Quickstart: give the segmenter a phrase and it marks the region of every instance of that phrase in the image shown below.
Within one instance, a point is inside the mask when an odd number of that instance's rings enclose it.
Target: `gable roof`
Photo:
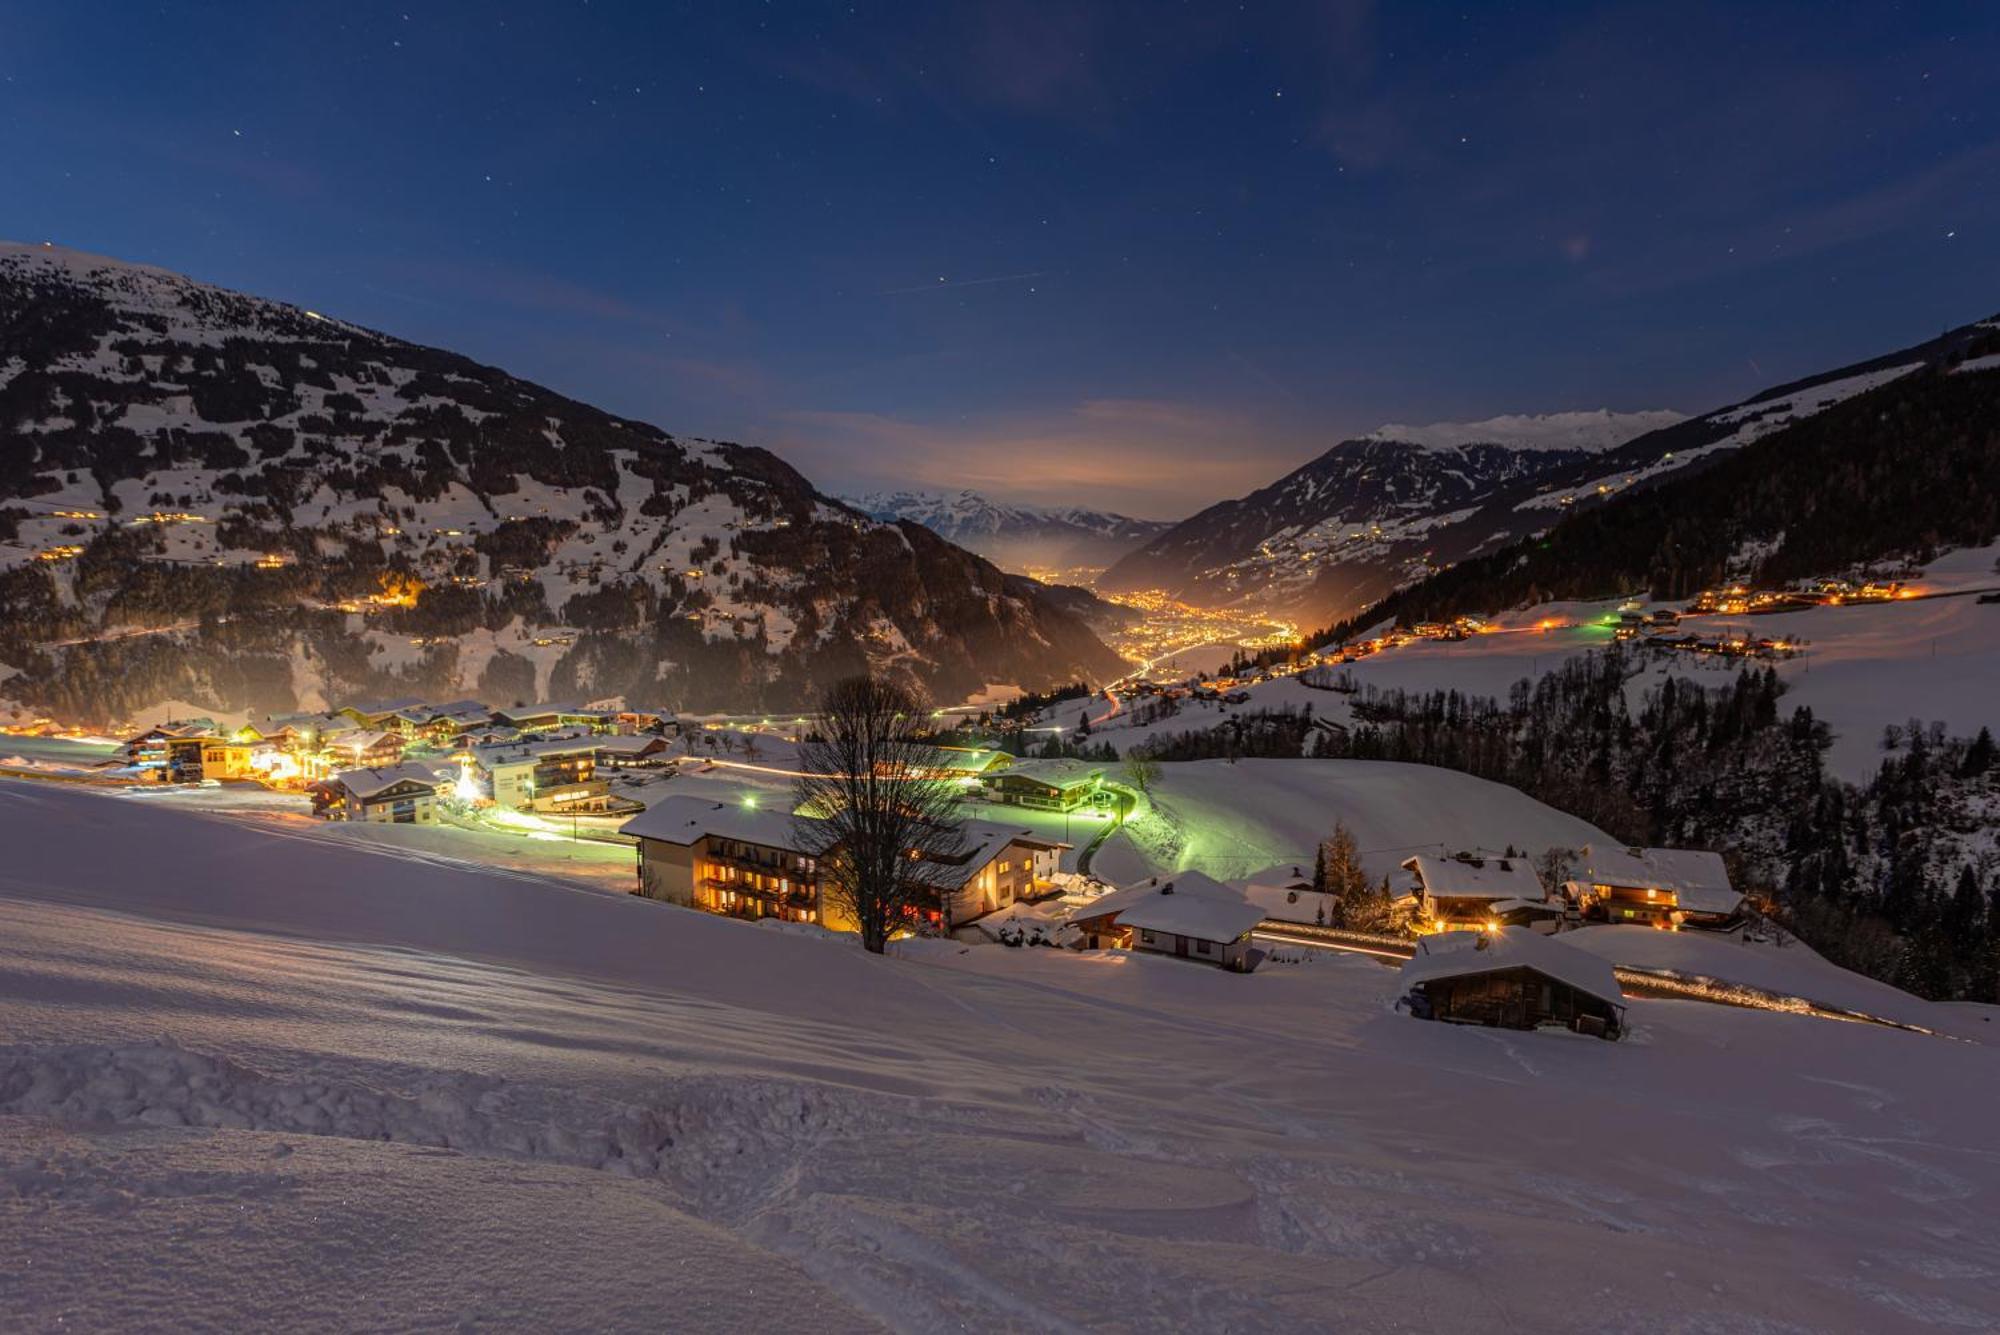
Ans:
[[[385,717],[421,708],[425,702],[415,696],[352,706],[352,712],[371,717]]]
[[[958,888],[1008,848],[1016,844],[1047,850],[1066,848],[1070,845],[1037,833],[1028,827],[968,818],[960,824],[966,852],[960,857],[949,861],[933,859],[926,863],[922,877],[927,883],[942,888]]]
[[[1182,871],[1169,876],[1157,876],[1109,892],[1073,910],[1064,920],[1072,923],[1116,916],[1122,925],[1129,910],[1152,899],[1174,898],[1181,899],[1208,898],[1227,903],[1250,903],[1240,892],[1199,871]],[[1172,893],[1162,894],[1169,886]]]
[[[436,775],[426,767],[411,762],[388,767],[356,769],[334,775],[334,781],[356,798],[363,800],[379,795],[400,784],[407,782],[419,783],[433,790],[440,784]]]
[[[479,724],[488,723],[492,718],[492,711],[480,702],[472,700],[462,700],[425,708],[420,712],[426,724],[441,720]]]
[[[1490,932],[1454,931],[1419,937],[1417,953],[1401,968],[1401,984],[1405,990],[1428,981],[1526,968],[1614,1004],[1622,1002],[1622,993],[1611,965],[1603,959],[1528,929],[1508,928]]]
[[[1264,919],[1264,910],[1237,892],[1198,872],[1181,872],[1155,886],[1148,885],[1131,902],[1118,909],[1118,923],[1123,926],[1220,943],[1234,942]]]
[[[471,749],[476,765],[489,770],[502,765],[530,763],[543,756],[575,754],[595,754],[601,739],[589,735],[530,738],[475,744]]]
[[[396,734],[378,730],[354,730],[325,739],[325,745],[331,749],[350,750],[357,753],[368,750],[385,742],[401,742]]]
[[[667,744],[662,738],[651,734],[597,736],[591,740],[595,750],[616,755],[641,755],[666,748]]]
[[[1677,849],[1601,847],[1587,845],[1579,851],[1580,866],[1575,878],[1595,884],[1629,888],[1655,888],[1674,892],[1677,907],[1691,912],[1725,914],[1735,911],[1744,896],[1731,887],[1721,855],[1710,851]]]
[[[922,763],[930,769],[977,775],[994,766],[1006,753],[991,749],[943,746],[931,747],[928,755]]]
[[[798,851],[793,814],[780,808],[748,807],[738,804],[727,804],[689,795],[673,795],[657,801],[620,827],[621,834],[680,845],[691,845],[707,835]]]
[[[1316,892],[1307,884],[1275,884],[1251,881],[1237,883],[1244,898],[1259,908],[1266,918],[1299,923],[1312,923],[1320,919],[1326,910],[1330,910],[1337,897],[1329,893]]]
[[[1070,787],[1094,778],[1101,778],[1105,769],[1102,764],[1073,759],[1018,759],[993,776],[999,780],[1023,778],[1058,788]]]
[[[1484,900],[1543,899],[1546,892],[1527,858],[1487,854],[1461,854],[1454,857],[1419,855],[1405,860],[1401,865],[1415,874],[1426,893],[1434,897]]]

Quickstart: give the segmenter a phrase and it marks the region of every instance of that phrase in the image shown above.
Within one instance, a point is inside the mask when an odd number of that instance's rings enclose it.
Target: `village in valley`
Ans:
[[[1551,812],[1514,831],[1485,810],[1474,820],[1443,802],[1402,803],[1396,847],[1360,850],[1334,802],[1318,831],[1294,824],[1260,856],[1159,858],[1139,854],[1147,828],[1173,820],[1175,766],[1088,742],[1186,707],[1232,708],[1287,682],[1352,696],[1343,665],[1424,643],[1447,645],[1521,628],[1543,636],[1570,629],[1592,646],[1672,629],[1682,614],[1627,603],[1606,614],[1513,626],[1468,619],[1401,629],[1265,667],[1218,668],[1166,683],[1138,673],[1107,688],[1033,695],[1002,689],[930,717],[921,761],[899,779],[949,788],[961,846],[926,863],[923,900],[907,907],[893,937],[1157,956],[1241,974],[1343,953],[1404,969],[1397,1007],[1420,1018],[1520,1028],[1554,1025],[1617,1039],[1628,992],[1843,1014],[1846,1007],[1759,986],[1754,977],[1689,977],[1622,959],[1603,929],[1691,932],[1781,950],[1788,937],[1732,884],[1723,856],[1709,850],[1626,847],[1576,821],[1577,843],[1533,842]],[[37,718],[7,724],[6,773],[188,800],[194,809],[257,821],[305,819],[364,841],[428,838],[427,847],[480,862],[522,866],[685,909],[805,930],[853,932],[855,912],[827,884],[839,840],[814,837],[815,815],[794,809],[799,749],[818,728],[817,715],[693,718],[610,703],[489,706],[481,701],[403,699],[230,721],[178,716],[105,740]],[[1196,819],[1248,828],[1254,801]],[[1721,610],[1704,594],[1684,615]],[[1238,664],[1265,645],[1235,646]],[[1319,727],[1344,734],[1330,709]]]
[[[1997,582],[1986,553],[1966,552],[1926,568],[1910,564],[1765,588],[1733,581],[1674,602],[1641,597],[1373,627],[1308,649],[1291,625],[1192,609],[1163,594],[1124,600],[1142,616],[1122,632],[1133,669],[1116,682],[1031,693],[997,685],[920,721],[923,749],[893,779],[946,790],[956,841],[947,855],[926,854],[920,896],[899,908],[892,939],[1149,956],[1241,974],[1342,955],[1402,968],[1398,1008],[1421,1018],[1621,1037],[1626,997],[1659,995],[1881,1020],[1830,975],[1817,993],[1778,959],[1809,954],[1772,913],[1767,889],[1733,885],[1731,846],[1637,847],[1505,787],[1455,788],[1368,740],[1396,718],[1403,682],[1432,682],[1501,694],[1517,675],[1621,660],[1616,687],[1627,701],[1690,668],[1773,693],[1837,682],[1913,623],[1991,628],[1984,606]],[[691,910],[795,930],[852,934],[857,910],[835,890],[840,841],[797,795],[820,715],[691,715],[628,707],[623,700],[503,705],[410,697],[283,714],[210,716],[179,707],[109,737],[20,710],[0,728],[0,774],[68,782],[254,822],[311,823],[323,836],[514,868]],[[1839,712],[1851,690],[1820,698],[1842,748],[1869,745]],[[1666,952],[1644,941],[1663,932],[1690,942]],[[380,596],[408,603],[415,582]]]

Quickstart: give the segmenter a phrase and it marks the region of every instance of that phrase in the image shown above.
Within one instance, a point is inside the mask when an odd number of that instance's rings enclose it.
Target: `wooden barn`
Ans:
[[[1482,932],[1447,932],[1419,939],[1417,953],[1402,969],[1402,1001],[1416,1018],[1521,1030],[1553,1025],[1613,1040],[1622,1034],[1622,994],[1611,965],[1596,956],[1522,928]]]

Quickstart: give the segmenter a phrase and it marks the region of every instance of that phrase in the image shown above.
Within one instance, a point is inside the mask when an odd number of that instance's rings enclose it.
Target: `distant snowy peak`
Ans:
[[[1081,507],[1048,507],[995,501],[967,488],[954,492],[906,491],[875,493],[848,498],[848,503],[880,519],[908,519],[942,531],[947,529],[972,532],[1000,533],[1012,528],[1038,528],[1052,523],[1082,528],[1105,535],[1120,536],[1136,528],[1165,529],[1167,522],[1135,519],[1120,514]]]
[[[1450,449],[1479,444],[1519,450],[1605,452],[1650,432],[1679,424],[1686,415],[1666,409],[1623,413],[1600,409],[1530,415],[1505,415],[1470,423],[1437,423],[1428,425],[1386,424],[1362,439],[1408,444],[1427,449]]]
[[[913,521],[1008,568],[1106,565],[1172,527],[1169,522],[1139,519],[1084,507],[1045,507],[999,502],[967,488],[954,492],[906,491],[877,493],[845,498],[849,505],[880,521]]]

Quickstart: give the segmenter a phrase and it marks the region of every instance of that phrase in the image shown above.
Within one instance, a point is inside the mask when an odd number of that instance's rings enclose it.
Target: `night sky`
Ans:
[[[1165,518],[1262,484],[1340,438],[1381,424],[1596,407],[1695,410],[2000,311],[2000,4],[1563,5],[873,4],[169,4],[0,2],[0,113],[7,129],[0,232],[157,264],[460,351],[663,428],[773,446],[825,488],[965,485],[1025,501],[1090,503]]]

